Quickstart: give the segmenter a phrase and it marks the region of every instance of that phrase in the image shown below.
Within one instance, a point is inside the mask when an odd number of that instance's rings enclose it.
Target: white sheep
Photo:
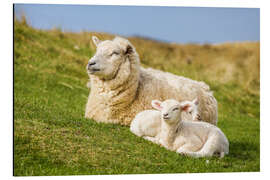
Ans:
[[[144,137],[146,139],[150,140],[152,136],[153,137],[156,137],[159,132],[160,132],[161,122],[161,112],[157,110],[146,110],[137,114],[133,120],[130,125],[130,131],[136,135],[140,137]],[[187,112],[186,120],[196,121],[200,120],[199,117],[200,117],[198,113],[198,102],[197,98],[192,101],[185,101],[181,103],[184,104],[189,104],[189,108],[187,110],[188,114]],[[154,107],[155,106],[154,101],[152,101],[152,106]]]
[[[166,148],[181,154],[185,154],[189,156],[196,157],[208,157],[217,154],[221,157],[224,157],[224,155],[229,153],[229,143],[226,137],[223,133],[219,128],[215,126],[205,122],[201,122],[187,121],[181,119],[181,114],[183,111],[187,111],[189,107],[189,103],[180,103],[176,100],[170,99],[163,102],[156,100],[153,101],[153,107],[161,112],[161,129],[158,135],[154,138],[148,138],[152,141],[160,144]]]
[[[151,100],[156,99],[164,100],[167,99],[175,99],[179,101],[191,100],[197,97],[200,105],[198,111],[203,120],[216,125],[218,117],[217,102],[208,85],[203,82],[196,81],[169,73],[149,68],[146,69],[140,66],[140,60],[135,48],[127,39],[117,37],[111,40],[100,41],[97,37],[93,36],[92,39],[97,48],[95,55],[89,60],[87,67],[87,72],[90,78],[90,85],[91,89],[86,106],[85,113],[85,117],[93,119],[98,122],[113,123],[118,123],[129,126],[135,115],[144,110],[151,109]]]

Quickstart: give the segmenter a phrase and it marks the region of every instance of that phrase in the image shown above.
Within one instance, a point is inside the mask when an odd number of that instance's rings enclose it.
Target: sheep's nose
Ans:
[[[91,66],[96,64],[96,62],[89,62],[88,65]]]

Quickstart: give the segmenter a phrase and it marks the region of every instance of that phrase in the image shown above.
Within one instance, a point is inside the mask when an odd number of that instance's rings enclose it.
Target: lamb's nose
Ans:
[[[168,116],[168,113],[167,113],[162,116],[166,117]]]
[[[90,66],[97,64],[95,63],[97,62],[92,62],[87,64]]]

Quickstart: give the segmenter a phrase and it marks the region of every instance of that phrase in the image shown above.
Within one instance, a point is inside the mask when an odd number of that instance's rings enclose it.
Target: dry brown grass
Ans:
[[[247,42],[225,43],[215,45],[207,44],[200,45],[198,44],[170,44],[147,39],[132,37],[128,38],[135,47],[140,56],[141,62],[143,66],[148,66],[167,71],[172,71],[177,74],[185,75],[191,78],[199,80],[216,81],[221,84],[230,83],[238,84],[250,93],[259,95],[260,77],[260,42]],[[95,33],[81,32],[80,34],[68,33],[65,35],[77,42],[78,46],[88,46],[92,49],[96,49],[91,40],[91,36],[94,35],[98,37],[102,40],[111,39],[115,36],[103,33]]]

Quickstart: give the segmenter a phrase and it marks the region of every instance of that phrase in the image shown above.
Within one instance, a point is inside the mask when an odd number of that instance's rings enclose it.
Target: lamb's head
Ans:
[[[153,107],[161,112],[161,117],[163,121],[169,124],[177,124],[180,120],[181,122],[181,112],[185,111],[186,113],[191,105],[187,103],[183,104],[173,99],[169,99],[162,102],[157,100],[153,100],[152,103],[152,105]]]
[[[118,71],[121,64],[125,63],[125,61],[129,60],[129,58],[132,54],[136,53],[134,48],[129,41],[123,38],[117,37],[115,39],[111,40],[100,41],[96,36],[93,36],[92,39],[97,48],[95,54],[89,61],[86,68],[89,75],[93,75],[97,76],[102,79],[107,80],[113,79],[117,74]]]
[[[187,112],[189,117],[187,117],[191,119],[190,120],[194,121],[198,120],[197,117],[198,119],[199,112],[198,108],[199,102],[197,98],[193,99],[195,100],[189,101],[182,101],[181,103],[184,107],[184,105],[188,105],[188,107],[186,111]]]

